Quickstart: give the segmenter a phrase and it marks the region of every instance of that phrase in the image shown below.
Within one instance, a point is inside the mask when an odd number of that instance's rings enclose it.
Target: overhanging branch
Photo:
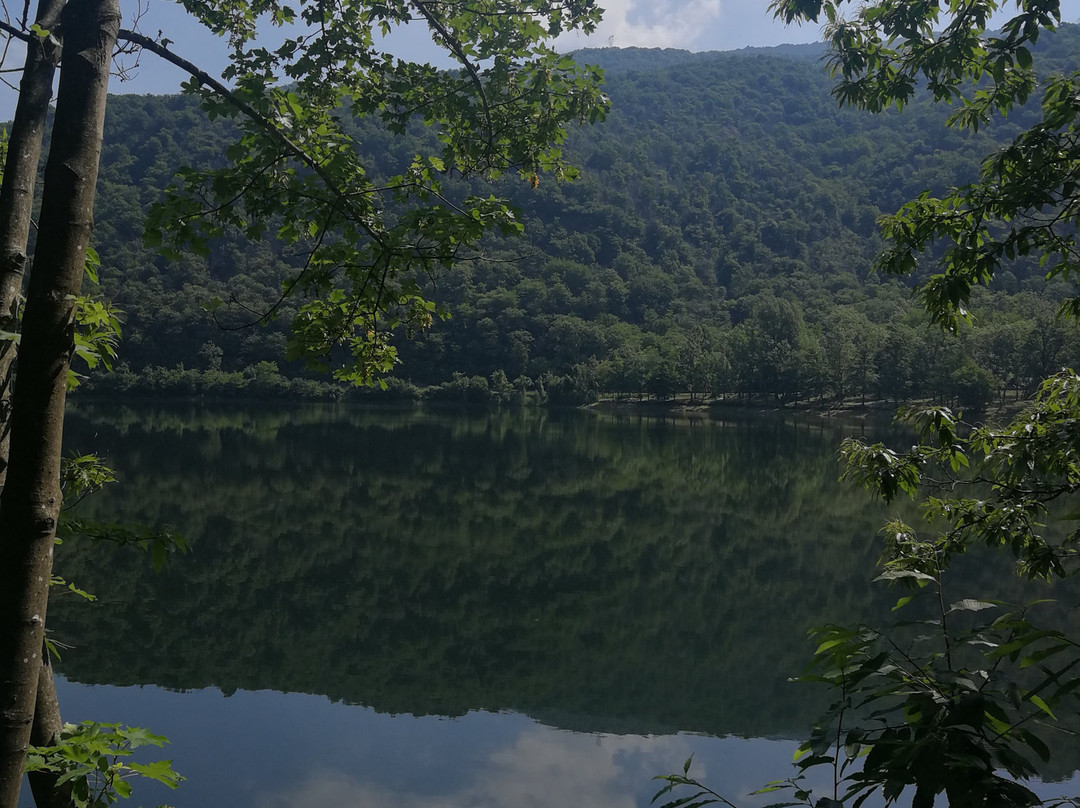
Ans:
[[[373,241],[387,251],[387,246],[382,236],[366,222],[362,213],[356,210],[348,193],[338,185],[321,164],[271,121],[238,96],[224,84],[188,60],[171,51],[163,44],[138,32],[121,29],[119,39],[141,47],[191,75],[200,85],[208,88],[225,100],[280,144],[293,158],[307,166],[322,180],[341,206],[353,213],[353,219]]]

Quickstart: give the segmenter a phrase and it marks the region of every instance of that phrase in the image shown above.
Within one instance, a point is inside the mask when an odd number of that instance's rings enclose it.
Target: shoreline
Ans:
[[[723,415],[739,417],[792,415],[811,416],[827,420],[835,418],[846,421],[893,422],[902,409],[920,406],[941,406],[927,400],[898,402],[878,400],[867,401],[849,400],[820,403],[806,402],[781,404],[777,403],[680,399],[676,397],[668,400],[641,400],[608,398],[583,406],[584,409],[610,414],[623,415],[635,414],[654,417],[713,418]],[[1027,402],[1023,400],[1012,400],[994,404],[971,416],[971,422],[997,424],[1006,422],[1015,416]],[[957,413],[964,414],[962,410],[952,409]]]

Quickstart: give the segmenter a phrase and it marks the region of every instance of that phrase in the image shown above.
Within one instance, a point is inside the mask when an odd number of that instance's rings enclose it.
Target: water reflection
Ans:
[[[883,513],[860,492],[838,485],[835,449],[845,429],[822,422],[734,421],[686,424],[570,413],[434,414],[329,408],[203,412],[187,409],[138,410],[83,405],[70,417],[69,447],[107,454],[122,483],[85,504],[82,514],[102,520],[174,525],[195,549],[158,576],[141,556],[70,541],[57,557],[61,574],[100,595],[95,605],[60,599],[50,606],[50,627],[62,641],[78,646],[63,656],[65,714],[144,724],[173,738],[178,768],[192,778],[175,801],[178,806],[381,805],[648,805],[655,774],[679,767],[689,752],[735,796],[789,773],[792,743],[749,739],[799,737],[820,710],[825,693],[787,682],[808,660],[807,627],[831,620],[882,622],[894,597],[870,585]],[[972,565],[958,595],[1017,593],[1006,563]]]
[[[861,494],[836,485],[835,431],[778,421],[677,427],[654,421],[622,422],[579,414],[458,417],[303,410],[294,418],[274,412],[202,418],[165,411],[143,418],[92,409],[74,420],[73,445],[106,446],[123,482],[84,510],[99,518],[174,525],[196,549],[161,576],[151,575],[142,559],[75,545],[62,548],[63,573],[101,596],[94,606],[60,602],[50,616],[58,634],[81,648],[64,658],[64,674],[86,682],[311,692],[393,713],[460,715],[474,709],[523,711],[550,724],[581,730],[650,733],[684,730],[754,736],[799,733],[820,706],[786,681],[807,659],[806,628],[835,616],[868,617],[884,610],[867,585],[880,517]],[[144,643],[148,653],[129,660],[93,638],[101,625]]]
[[[472,805],[493,808],[595,808],[633,808],[647,805],[656,789],[654,774],[679,770],[687,756],[695,755],[694,773],[707,777],[744,806],[765,805],[767,799],[749,794],[777,774],[788,772],[794,742],[680,735],[645,736],[571,732],[542,725],[518,714],[472,712],[457,718],[387,716],[366,708],[336,704],[312,695],[239,692],[228,698],[211,689],[180,694],[155,688],[88,687],[64,682],[61,689],[66,709],[151,726],[173,739],[167,753],[188,779],[177,793],[142,785],[135,795],[145,805],[162,799],[178,806],[249,806],[253,808],[461,808]]]

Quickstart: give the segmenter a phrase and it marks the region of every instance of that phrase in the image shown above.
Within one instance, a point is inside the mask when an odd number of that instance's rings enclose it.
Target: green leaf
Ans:
[[[1033,694],[1028,694],[1025,699],[1033,704],[1048,716],[1056,721],[1056,717],[1047,704],[1041,697]]]
[[[912,580],[926,582],[934,582],[937,580],[933,575],[915,570],[899,569],[901,570],[890,570],[881,574],[874,579],[876,581]]]
[[[144,777],[163,784],[172,789],[176,789],[183,778],[173,770],[171,760],[163,760],[147,764],[133,763],[128,764],[128,768]]]
[[[99,280],[100,259],[98,254],[95,249],[91,247],[87,247],[84,267],[84,271],[88,279],[94,284],[98,284]]]
[[[950,605],[948,612],[950,613],[958,611],[972,611],[976,612],[988,609],[997,608],[996,604],[990,602],[972,599],[963,599]]]

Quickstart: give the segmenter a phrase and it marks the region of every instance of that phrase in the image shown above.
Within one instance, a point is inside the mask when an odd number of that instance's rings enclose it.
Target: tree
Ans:
[[[1060,702],[1075,705],[1077,642],[1058,632],[1034,628],[1023,609],[956,630],[957,613],[981,612],[998,606],[981,599],[945,601],[940,583],[951,559],[977,543],[1012,549],[1024,573],[1041,578],[1075,573],[1080,533],[1070,524],[1072,508],[1062,508],[1063,539],[1042,528],[1080,489],[1076,434],[1080,416],[1077,376],[1070,371],[1047,380],[1027,409],[1002,429],[965,426],[945,407],[910,413],[922,439],[906,453],[853,440],[844,444],[849,473],[889,501],[901,493],[922,496],[925,515],[938,534],[927,540],[899,519],[885,527],[884,578],[914,585],[896,607],[905,606],[919,589],[931,588],[939,603],[927,633],[936,646],[922,654],[866,628],[829,626],[818,630],[818,666],[810,676],[837,690],[837,703],[798,754],[800,769],[822,764],[834,770],[833,794],[814,803],[800,776],[765,789],[793,788],[797,803],[818,806],[860,805],[875,791],[894,805],[911,786],[915,808],[933,805],[941,793],[956,808],[1041,805],[1039,797],[1015,781],[1037,773],[1031,761],[1052,753],[1032,728]],[[888,245],[877,266],[887,274],[914,274],[925,249],[944,241],[942,263],[917,289],[930,317],[951,332],[970,317],[967,306],[973,287],[989,284],[1004,261],[1035,254],[1054,277],[1076,270],[1078,199],[1080,75],[1037,76],[1030,46],[1061,18],[1057,0],[1017,0],[1017,12],[997,33],[986,30],[992,13],[1008,4],[989,0],[922,2],[891,0],[851,4],[852,16],[844,18],[845,0],[774,0],[769,7],[786,22],[825,18],[838,99],[874,111],[905,104],[921,93],[958,106],[949,123],[974,130],[1021,104],[1041,89],[1041,120],[984,161],[977,181],[934,198],[928,191],[881,221]],[[678,786],[697,788],[697,795],[671,804],[728,802],[688,776],[689,764],[682,774],[666,777],[665,793]],[[1080,299],[1065,303],[1064,314],[1080,315]],[[975,387],[988,398],[991,380],[975,380]]]
[[[1048,279],[1077,270],[1079,255],[1075,222],[1080,209],[1080,144],[1076,141],[1080,104],[1077,94],[1078,74],[1039,76],[1035,71],[1032,51],[1042,30],[1052,30],[1061,20],[1059,0],[1025,0],[1015,3],[1019,11],[995,32],[986,30],[992,13],[1011,4],[997,0],[905,3],[888,0],[860,5],[849,18],[841,15],[847,0],[775,0],[769,7],[784,22],[826,20],[825,36],[832,48],[828,67],[838,81],[833,94],[842,102],[876,112],[891,106],[901,108],[922,92],[956,107],[948,125],[976,130],[1040,93],[1041,119],[983,162],[979,179],[964,188],[953,188],[939,198],[923,193],[880,222],[889,245],[876,264],[887,275],[915,274],[923,251],[940,240],[945,246],[939,268],[920,286],[919,297],[935,321],[951,331],[970,316],[968,304],[973,286],[990,284],[1003,262],[1031,255],[1048,267]],[[1080,314],[1080,297],[1064,306],[1067,313]]]
[[[535,188],[542,172],[570,175],[560,152],[567,122],[597,120],[606,108],[597,73],[553,51],[548,40],[569,29],[594,27],[600,14],[592,0],[441,2],[413,0],[284,3],[188,0],[186,10],[226,42],[231,60],[221,82],[172,51],[171,41],[121,29],[118,0],[42,0],[35,19],[0,20],[0,31],[27,44],[27,58],[0,199],[0,318],[8,338],[0,369],[11,406],[0,408],[10,440],[0,505],[0,808],[15,808],[35,708],[54,539],[60,509],[60,442],[74,322],[90,234],[110,61],[117,43],[167,60],[190,74],[187,90],[199,96],[208,115],[233,117],[240,135],[221,169],[183,171],[167,199],[151,216],[148,237],[170,251],[205,250],[214,238],[237,230],[256,240],[272,235],[303,257],[303,266],[281,293],[307,296],[294,325],[291,355],[335,370],[335,377],[368,384],[397,361],[392,334],[424,329],[441,310],[423,297],[423,279],[469,254],[484,233],[516,233],[521,226],[502,200],[453,193],[442,178],[518,171]],[[433,128],[437,145],[392,177],[377,177],[360,162],[346,122],[371,116],[396,133],[420,125]],[[460,65],[452,72],[404,62],[378,51],[378,36],[404,23],[423,24]],[[20,324],[17,317],[34,180],[55,64],[61,73],[39,227]],[[279,44],[269,47],[254,39],[259,23],[278,28]],[[9,369],[17,341],[18,375],[13,385]]]
[[[691,403],[697,392],[708,393],[714,376],[711,365],[713,356],[712,337],[708,329],[701,325],[692,328],[689,334],[683,334],[678,337],[677,358],[677,371],[684,388],[689,391]]]
[[[1041,92],[1041,119],[1003,148],[985,159],[976,182],[935,197],[926,192],[881,221],[888,245],[877,265],[886,274],[913,274],[923,253],[938,241],[945,243],[939,267],[918,288],[918,296],[931,317],[949,332],[971,318],[967,305],[974,286],[989,285],[1004,262],[1032,254],[1049,267],[1048,277],[1068,276],[1077,266],[1080,75],[1038,76],[1031,51],[1042,30],[1052,30],[1061,17],[1057,0],[1023,0],[998,33],[986,30],[992,13],[1008,4],[987,0],[941,3],[874,2],[859,5],[848,19],[842,16],[843,1],[776,0],[770,7],[784,21],[827,19],[825,33],[832,46],[829,68],[840,78],[834,93],[842,101],[874,111],[903,106],[921,92],[957,106],[949,125],[975,130]],[[879,787],[892,804],[907,786],[915,787],[914,805],[931,805],[941,792],[956,806],[1035,805],[1039,798],[1000,772],[1019,779],[1034,775],[1030,753],[1045,760],[1051,753],[1041,738],[1025,729],[1059,702],[1073,699],[1076,642],[1061,634],[1034,629],[1023,613],[1007,614],[958,638],[979,643],[970,672],[956,664],[947,622],[950,612],[993,608],[983,601],[964,600],[947,609],[943,599],[937,623],[945,649],[917,667],[869,635],[824,629],[818,655],[828,657],[820,677],[839,689],[846,704],[855,699],[902,721],[852,740],[867,753],[860,772],[846,778],[851,787],[843,797],[857,800]],[[1075,436],[1080,417],[1077,377],[1070,371],[1047,380],[1031,405],[1004,428],[965,427],[944,407],[910,414],[923,440],[904,453],[854,440],[844,444],[849,473],[889,501],[902,492],[923,497],[926,520],[940,531],[927,540],[902,521],[891,522],[883,559],[888,576],[938,588],[951,559],[976,543],[1012,549],[1023,573],[1036,578],[1073,574],[1080,534],[1050,508],[1071,500],[1080,488]],[[952,375],[958,395],[986,400],[991,396],[993,379],[969,360]],[[810,762],[843,763],[841,749],[830,755],[812,738]],[[1005,672],[1031,668],[1028,680],[1018,675],[1003,692],[997,689]],[[1043,526],[1060,520],[1065,538],[1055,542]],[[828,718],[829,731],[841,733],[844,707]],[[1080,298],[1065,302],[1062,314],[1080,316]],[[881,702],[883,693],[904,697],[890,704]],[[823,804],[842,805],[839,791]]]
[[[0,804],[6,807],[16,805],[42,668],[44,629],[53,548],[60,507],[60,464],[63,420],[68,367],[74,346],[75,301],[79,294],[89,240],[110,59],[121,17],[116,0],[89,0],[68,5],[61,16],[71,50],[61,77],[39,225],[39,238],[22,321],[18,380],[11,395],[10,443],[6,478],[0,505]],[[13,152],[8,161],[20,158]]]
[[[739,327],[746,335],[745,347],[741,354],[743,366],[742,376],[747,389],[754,394],[773,395],[780,404],[797,398],[802,394],[805,380],[800,377],[800,353],[810,347],[811,338],[807,331],[799,303],[784,299],[779,299],[769,295],[760,295],[754,301],[748,317]]]

